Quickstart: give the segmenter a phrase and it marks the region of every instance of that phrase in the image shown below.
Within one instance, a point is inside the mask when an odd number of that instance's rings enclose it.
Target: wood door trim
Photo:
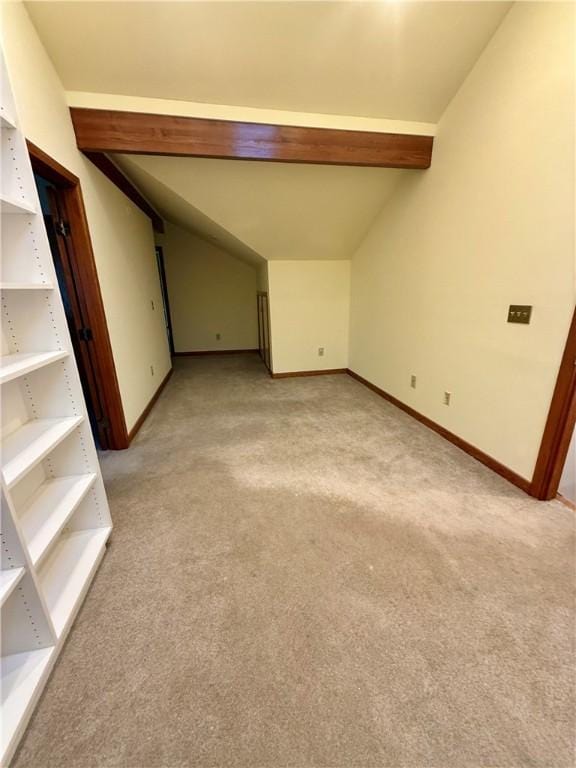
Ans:
[[[412,408],[380,388],[350,369],[346,370],[350,376],[386,400],[435,432],[472,457],[479,461],[511,483],[527,493],[531,494],[531,482],[510,469],[479,449],[448,430]]]
[[[72,187],[79,184],[79,178],[36,145],[30,141],[26,139],[27,148],[30,156],[34,164],[34,172],[40,175],[57,186],[61,187],[68,186]]]
[[[28,140],[27,145],[33,169],[37,173],[47,179],[62,190],[64,203],[71,233],[72,260],[84,317],[88,318],[89,326],[92,330],[93,340],[87,343],[92,345],[93,361],[101,399],[104,405],[109,423],[109,448],[117,450],[127,448],[129,443],[121,397],[94,256],[79,179],[47,154]]]
[[[569,448],[570,442],[576,423],[576,308],[573,315],[552,398],[532,481],[531,494],[540,500],[550,500],[556,496]]]
[[[258,311],[259,335],[259,346],[260,344],[260,330],[262,337],[262,348],[261,352],[259,347],[260,356],[270,374],[272,374],[271,341],[271,324],[270,317],[269,296],[268,291],[257,291]]]
[[[245,160],[417,169],[430,168],[433,143],[431,136],[303,127],[163,115],[111,110],[71,107],[70,111],[78,148],[85,153],[115,152]]]
[[[155,231],[161,234],[164,233],[164,221],[134,185],[120,169],[116,166],[114,162],[103,153],[99,152],[84,152],[85,156],[149,218]]]

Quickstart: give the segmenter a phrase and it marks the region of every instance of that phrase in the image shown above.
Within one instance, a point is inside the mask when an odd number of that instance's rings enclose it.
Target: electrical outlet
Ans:
[[[151,298],[151,306],[153,312],[155,309],[154,301]]]
[[[152,376],[154,376],[154,369],[153,365],[150,365],[150,371]]]
[[[318,356],[320,357],[324,356],[324,347],[319,347],[318,350]]]
[[[446,406],[449,406],[451,401],[451,392],[447,391],[444,392],[444,397],[443,401]]]
[[[416,385],[417,379],[415,375],[411,375],[410,384],[411,388],[416,388]]]
[[[216,333],[216,340],[221,340],[221,335],[220,333]]]

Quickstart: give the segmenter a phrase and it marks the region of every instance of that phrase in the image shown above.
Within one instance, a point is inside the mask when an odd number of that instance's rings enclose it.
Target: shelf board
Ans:
[[[69,352],[65,350],[37,353],[16,353],[8,355],[4,355],[0,357],[0,384],[6,383],[14,379],[32,372],[38,369],[69,357]]]
[[[14,117],[10,115],[5,111],[0,109],[0,125],[2,129],[15,129],[16,125]]]
[[[96,474],[90,474],[61,477],[48,481],[42,484],[20,516],[20,523],[23,536],[28,546],[29,557],[35,567],[49,550],[59,534],[96,480]]]
[[[18,199],[3,192],[0,195],[0,204],[2,213],[13,214],[36,214],[37,212],[33,203],[22,199]]]
[[[105,544],[112,527],[106,527],[68,533],[61,536],[39,573],[41,586],[57,636],[60,637],[74,618],[105,550]]]
[[[40,462],[45,456],[82,423],[84,416],[73,416],[59,419],[41,419],[29,421],[3,440],[2,470],[6,485],[10,488],[23,477],[26,473]]]
[[[2,694],[1,717],[2,724],[0,750],[0,758],[2,766],[7,764],[26,725],[41,691],[43,683],[50,669],[53,654],[55,649],[51,647],[6,656],[1,659],[1,686]]]
[[[20,282],[0,282],[0,291],[8,291],[12,290],[17,291],[44,290],[54,290],[54,285],[50,283]]]
[[[25,571],[23,567],[15,568],[0,570],[0,605],[4,603],[22,577]]]

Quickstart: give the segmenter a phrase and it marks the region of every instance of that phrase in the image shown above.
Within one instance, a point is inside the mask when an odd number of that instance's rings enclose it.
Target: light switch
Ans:
[[[508,315],[507,322],[512,323],[529,324],[531,319],[532,305],[510,305]]]

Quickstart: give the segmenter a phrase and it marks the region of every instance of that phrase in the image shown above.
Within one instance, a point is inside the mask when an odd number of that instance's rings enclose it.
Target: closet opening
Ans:
[[[258,335],[258,351],[261,358],[269,372],[272,373],[271,362],[270,325],[270,318],[268,297],[268,293],[264,291],[257,291],[257,298]]]
[[[78,178],[29,141],[28,147],[46,229],[60,289],[94,439],[99,450],[128,448],[128,437],[100,290]]]

